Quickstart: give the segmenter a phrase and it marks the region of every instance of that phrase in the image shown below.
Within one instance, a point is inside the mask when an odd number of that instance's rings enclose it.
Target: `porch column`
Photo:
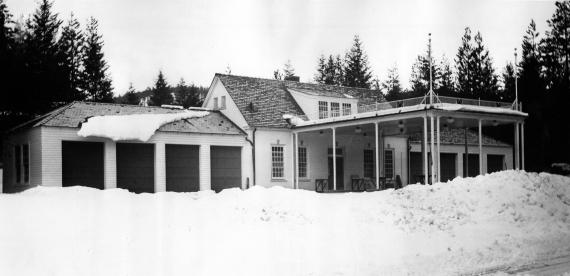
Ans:
[[[519,124],[517,121],[515,124],[514,134],[515,136],[514,144],[515,150],[514,148],[515,160],[515,169],[518,170],[520,169],[519,164]]]
[[[293,142],[294,148],[293,152],[294,156],[293,168],[294,172],[294,178],[293,187],[294,189],[298,189],[298,180],[299,176],[298,169],[298,135],[299,134],[295,133],[293,135]]]
[[[436,119],[437,125],[437,138],[436,136],[437,142],[437,181],[440,182],[441,182],[441,165],[440,158],[441,160],[440,145],[440,117],[439,115]]]
[[[434,117],[433,114],[430,118],[430,126],[431,138],[430,142],[431,162],[431,167],[430,165],[431,171],[431,184],[435,184],[435,172],[434,168],[435,162],[435,149],[434,142],[435,144],[434,138],[435,126],[434,121]]]
[[[464,135],[465,148],[464,159],[464,169],[463,173],[464,177],[468,177],[469,175],[469,169],[468,162],[469,164],[468,153],[469,155],[468,146],[468,128],[465,128]]]
[[[333,127],[332,130],[332,140],[333,166],[333,190],[337,190],[337,177],[336,150],[336,128]]]
[[[375,124],[374,122],[375,128],[375,177],[376,189],[379,189],[379,145],[378,138],[379,140],[378,133],[378,124],[380,124],[376,122]]]
[[[479,152],[479,174],[482,175],[483,173],[483,160],[482,141],[482,120],[478,120],[478,134]]]
[[[165,147],[165,142],[156,142],[155,145],[155,156],[154,160],[155,174],[154,189],[155,193],[158,192],[166,192],[166,180]]]
[[[116,143],[111,140],[107,140],[104,144],[104,189],[111,189],[116,188],[117,179],[116,172]]]
[[[211,165],[210,144],[201,144],[199,148],[199,181],[200,191],[211,190]]]
[[[525,122],[521,123],[521,150],[522,166],[522,170],[525,170],[525,150],[524,133],[524,123]]]
[[[428,184],[428,163],[427,144],[427,116],[422,117],[424,118],[424,185],[427,184]]]

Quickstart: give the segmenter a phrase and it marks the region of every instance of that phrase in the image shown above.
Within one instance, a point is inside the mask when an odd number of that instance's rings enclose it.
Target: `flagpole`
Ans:
[[[514,68],[515,82],[515,108],[518,112],[519,109],[518,104],[518,86],[517,81],[518,83],[517,65],[517,48],[515,48],[514,56],[515,60]]]

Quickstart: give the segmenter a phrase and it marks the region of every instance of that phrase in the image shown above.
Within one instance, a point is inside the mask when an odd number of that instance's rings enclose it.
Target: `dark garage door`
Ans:
[[[470,177],[474,177],[478,175],[479,175],[479,155],[477,154],[467,154],[469,155],[468,164],[468,176]],[[464,165],[465,167],[465,154],[463,154],[463,159]]]
[[[487,172],[490,173],[499,171],[503,170],[504,156],[502,155],[498,155],[488,154],[487,157]]]
[[[452,179],[456,177],[456,153],[441,153],[441,181],[444,182],[448,180]],[[411,183],[423,183],[424,181],[423,174],[424,176],[424,169],[422,166],[422,160],[423,156],[421,152],[410,152],[410,163]],[[428,152],[428,161],[431,165],[431,153]],[[431,176],[431,168],[432,167],[428,166],[428,171],[430,171]],[[431,182],[431,179],[428,180]]]
[[[237,187],[241,187],[241,147],[234,147],[212,146],[211,149],[211,189],[218,192],[224,189]]]
[[[199,191],[199,146],[189,145],[166,145],[166,191],[183,192],[192,192]]]
[[[441,168],[441,181],[444,182],[450,180],[451,180],[456,177],[456,156],[458,156],[454,153],[441,153],[441,162],[440,160]]]
[[[86,142],[64,141],[62,143],[62,186],[66,187],[78,185],[101,189],[104,189],[104,144],[100,142]]]
[[[117,161],[117,187],[129,190],[129,191],[137,193],[147,192],[151,193],[154,192],[154,144],[121,143],[117,143],[116,147]]]

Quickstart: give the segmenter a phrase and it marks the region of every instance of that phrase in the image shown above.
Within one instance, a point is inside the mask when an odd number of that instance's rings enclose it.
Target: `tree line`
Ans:
[[[104,102],[113,102],[111,79],[108,75],[108,67],[102,50],[103,40],[98,30],[98,21],[90,16],[83,29],[73,13],[64,23],[52,9],[53,2],[46,0],[40,1],[35,11],[26,19],[15,20],[10,13],[4,0],[0,0],[0,84],[2,96],[0,103],[0,131],[17,123],[45,113],[72,101],[79,100],[86,100]]]

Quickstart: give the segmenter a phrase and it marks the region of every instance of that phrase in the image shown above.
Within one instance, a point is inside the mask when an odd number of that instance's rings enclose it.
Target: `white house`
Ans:
[[[164,124],[147,141],[115,140],[95,135],[80,137],[78,132],[90,118],[111,115],[183,113],[180,109],[95,103],[75,102],[11,130],[4,143],[4,191],[18,191],[35,185],[58,186],[82,185],[100,188],[125,188],[135,192],[218,190],[231,187],[246,188],[253,185],[274,186],[329,191],[379,189],[412,183],[442,181],[464,174],[464,167],[468,168],[469,176],[498,170],[524,167],[524,153],[519,153],[526,114],[512,108],[512,104],[439,97],[417,98],[387,103],[375,90],[217,74],[215,74],[202,108],[209,112],[207,116],[184,119]],[[513,124],[515,147],[482,135],[482,129],[495,127],[500,124]]]

